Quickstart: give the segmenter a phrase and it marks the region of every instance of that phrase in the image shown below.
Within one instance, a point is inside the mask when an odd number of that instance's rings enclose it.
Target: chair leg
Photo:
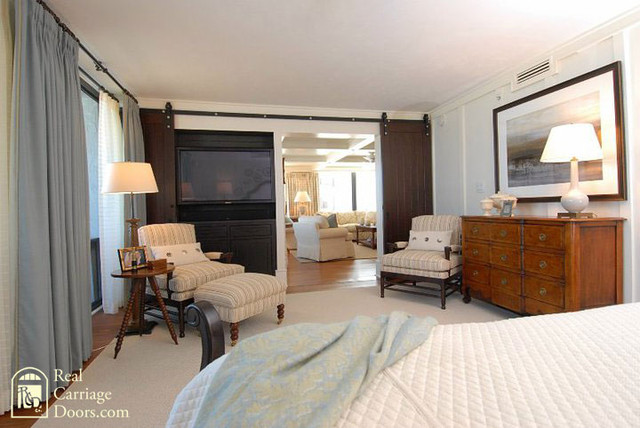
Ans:
[[[230,332],[231,342],[231,346],[235,346],[238,340],[238,323],[230,323]]]
[[[278,319],[277,324],[281,324],[284,318],[284,304],[281,304],[277,306],[277,317]]]
[[[180,302],[178,306],[178,315],[179,333],[179,337],[185,337],[185,324],[184,313],[185,309],[184,302]]]
[[[383,298],[384,298],[384,288],[385,282],[384,275],[381,274],[379,281],[380,285],[380,297]]]
[[[446,308],[446,281],[442,280],[440,283],[441,291],[441,309],[445,310]]]

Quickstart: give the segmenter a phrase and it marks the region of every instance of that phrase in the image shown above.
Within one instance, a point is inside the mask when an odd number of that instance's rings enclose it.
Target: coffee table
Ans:
[[[377,241],[376,236],[377,228],[376,226],[360,225],[356,225],[356,243],[375,249],[377,246]],[[361,238],[360,235],[361,232],[369,232],[367,238]]]

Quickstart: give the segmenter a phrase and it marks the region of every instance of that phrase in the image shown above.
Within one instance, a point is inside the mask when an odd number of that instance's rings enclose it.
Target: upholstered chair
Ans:
[[[185,307],[192,303],[195,290],[200,286],[214,280],[244,272],[244,266],[212,260],[220,257],[221,253],[203,253],[211,260],[176,266],[171,278],[167,281],[167,274],[156,277],[157,282],[166,305],[175,308],[175,311],[171,311],[178,319],[180,337],[184,337],[185,326],[184,313]],[[140,245],[151,247],[160,247],[174,245],[196,243],[195,227],[191,224],[173,223],[142,226],[138,231]],[[147,294],[154,295],[148,287]]]
[[[293,225],[297,246],[297,257],[305,258],[321,262],[324,261],[348,258],[355,256],[355,250],[352,243],[349,239],[349,231],[345,228],[329,228],[325,218],[322,222],[323,216],[303,216]]]
[[[384,291],[388,289],[426,295],[441,298],[441,309],[446,309],[446,297],[456,291],[461,291],[462,254],[461,256],[461,217],[452,215],[426,215],[413,218],[411,230],[418,231],[451,232],[450,245],[444,246],[443,251],[407,249],[400,249],[400,242],[387,245],[388,254],[384,255],[381,262],[380,285],[380,294],[384,299]]]

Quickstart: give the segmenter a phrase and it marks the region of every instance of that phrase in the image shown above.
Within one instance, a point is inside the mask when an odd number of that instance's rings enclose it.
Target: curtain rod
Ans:
[[[96,70],[105,73],[124,93],[130,97],[138,104],[138,101],[133,94],[118,81],[108,70],[82,43],[79,39],[70,29],[53,11],[43,0],[34,0],[39,4],[51,15],[59,26],[67,33],[76,40],[79,46],[91,59],[94,63]],[[89,74],[85,71],[82,71],[87,75]],[[114,99],[113,95],[109,93]]]
[[[119,103],[120,101],[116,96],[109,91],[94,78],[85,70],[81,67],[79,65],[78,69],[79,67],[80,72],[84,74],[87,79],[91,81],[98,89],[104,92],[110,97],[114,100]]]

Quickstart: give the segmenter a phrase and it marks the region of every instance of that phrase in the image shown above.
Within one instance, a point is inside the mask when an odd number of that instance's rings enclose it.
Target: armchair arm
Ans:
[[[445,246],[444,251],[445,249],[445,258],[448,260],[450,260],[450,256],[452,252],[455,253],[461,253],[462,249],[461,245],[451,245],[449,246]]]
[[[341,238],[345,239],[348,233],[348,229],[344,228],[330,228],[326,229],[319,229],[318,232],[319,238],[322,239]]]
[[[209,260],[222,262],[223,263],[230,263],[233,256],[233,252],[207,252],[203,254],[209,259]]]

